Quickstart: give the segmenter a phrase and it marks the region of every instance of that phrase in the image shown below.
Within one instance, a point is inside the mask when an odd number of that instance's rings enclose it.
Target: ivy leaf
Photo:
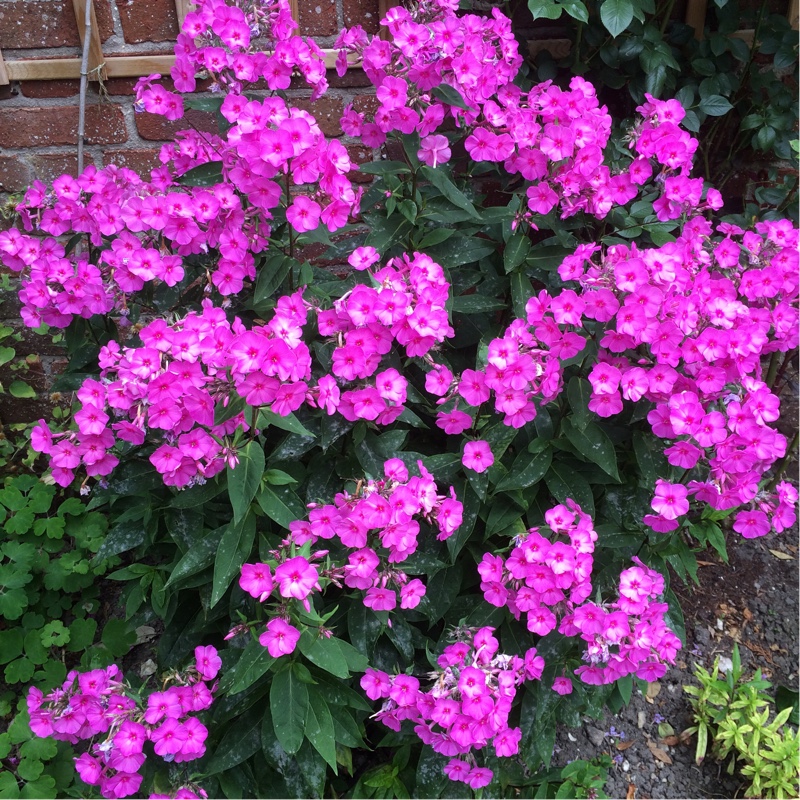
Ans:
[[[9,391],[13,397],[20,399],[36,398],[35,390],[27,383],[19,380],[14,380],[9,387]]]
[[[727,99],[717,94],[712,94],[700,100],[699,109],[710,116],[722,116],[734,108]]]
[[[600,10],[601,21],[612,36],[616,37],[625,30],[629,26],[633,19],[634,13],[634,8],[631,0],[604,0]]]
[[[290,666],[277,674],[273,679],[270,691],[270,704],[275,734],[285,751],[291,755],[296,754],[302,745],[309,703],[307,685],[296,676],[294,669]]]
[[[228,489],[234,515],[234,520],[237,524],[243,519],[250,505],[258,490],[265,469],[265,458],[263,448],[257,440],[251,440],[240,452],[240,461],[235,469],[228,468]]]

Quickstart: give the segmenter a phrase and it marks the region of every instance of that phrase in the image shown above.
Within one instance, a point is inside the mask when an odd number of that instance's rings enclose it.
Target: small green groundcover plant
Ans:
[[[720,677],[720,660],[718,656],[710,673],[698,664],[694,674],[700,686],[684,686],[684,691],[689,694],[696,724],[686,732],[697,735],[696,762],[701,763],[708,753],[721,762],[728,759],[727,770],[730,775],[738,770],[748,783],[746,797],[793,798],[800,794],[800,744],[797,727],[797,694],[777,713],[772,712],[776,701],[766,691],[772,685],[761,677],[760,668],[750,680],[744,681],[738,645],[734,645],[731,667]]]
[[[724,556],[726,532],[751,538],[781,532],[794,523],[797,492],[780,474],[793,446],[776,428],[786,367],[797,348],[797,229],[773,210],[757,220],[722,216],[722,195],[691,172],[699,143],[686,128],[682,103],[646,95],[632,118],[616,123],[587,80],[536,83],[527,75],[509,20],[500,12],[463,14],[454,0],[427,0],[387,12],[384,39],[351,27],[337,38],[336,70],[357,62],[377,89],[375,110],[345,109],[339,122],[347,140],[326,138],[312,113],[327,88],[325,55],[313,40],[296,35],[287,1],[204,2],[184,20],[169,90],[154,75],[139,81],[136,108],[177,121],[188,107],[215,113],[220,135],[184,131],[161,150],[161,166],[146,179],[115,165],[33,185],[16,206],[21,228],[0,233],[0,257],[19,276],[23,322],[45,333],[62,335],[71,361],[57,388],[76,395],[70,415],[34,426],[31,446],[50,461],[46,481],[90,494],[89,511],[109,520],[96,559],[125,558],[114,573],[129,627],[159,626],[158,673],[139,686],[112,664],[82,664],[58,685],[33,686],[26,705],[33,731],[75,747],[82,792],[111,797],[286,796],[535,796],[560,782],[593,791],[601,773],[585,765],[549,779],[557,720],[571,725],[629,702],[634,686],[662,678],[684,643],[683,619],[669,579],[697,580],[697,552],[711,545]],[[52,643],[73,635],[71,618],[44,636]],[[61,529],[58,512],[41,525],[43,542]],[[198,77],[212,81],[212,95],[192,96]],[[308,261],[320,248],[332,269]],[[357,152],[383,155],[357,166]]]

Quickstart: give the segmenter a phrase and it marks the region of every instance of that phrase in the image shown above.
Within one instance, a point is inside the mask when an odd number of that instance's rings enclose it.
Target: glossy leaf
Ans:
[[[305,722],[307,717],[309,702],[307,685],[299,679],[290,665],[275,675],[270,688],[270,706],[275,734],[285,751],[291,755],[298,753],[304,738]]]
[[[251,551],[255,537],[256,523],[256,517],[251,513],[238,523],[232,521],[224,532],[220,541],[215,560],[213,581],[210,604],[212,608],[222,597],[248,557]]]
[[[265,462],[263,447],[257,440],[253,440],[239,450],[239,463],[235,469],[227,468],[228,480],[228,490],[234,514],[234,521],[238,522],[243,519],[249,508],[251,503],[257,492],[264,472]]]

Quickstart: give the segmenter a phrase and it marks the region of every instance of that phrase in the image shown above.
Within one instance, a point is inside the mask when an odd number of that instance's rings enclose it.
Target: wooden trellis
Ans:
[[[93,0],[73,0],[77,26],[82,44],[85,34],[83,22],[87,2],[91,5],[91,33],[88,70],[90,80],[102,80],[109,78],[139,77],[155,73],[168,74],[175,62],[175,55],[131,55],[104,57],[94,7]],[[80,77],[81,58],[21,59],[4,61],[0,50],[0,85],[6,85],[13,81],[73,79]],[[696,38],[702,38],[708,0],[689,0],[685,19],[687,24],[694,28]],[[561,57],[571,44],[565,39],[529,42],[534,51],[545,49],[552,51],[555,57]],[[190,0],[174,0],[179,28],[193,4]],[[798,28],[798,0],[789,0],[788,18],[793,28]],[[384,17],[388,9],[398,4],[399,0],[378,0],[380,18]],[[338,52],[333,50],[323,50],[326,68],[334,68]],[[289,0],[293,18],[299,20],[299,0]],[[753,31],[740,31],[733,35],[752,42]],[[386,36],[386,30],[382,28],[382,35]]]

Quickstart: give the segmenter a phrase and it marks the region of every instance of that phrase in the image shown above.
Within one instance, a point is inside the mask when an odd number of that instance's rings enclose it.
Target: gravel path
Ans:
[[[695,663],[710,669],[717,655],[730,657],[734,642],[738,642],[746,677],[759,667],[775,689],[779,683],[797,690],[799,653],[798,530],[792,532],[748,541],[731,532],[728,539],[730,562],[727,566],[711,555],[702,556],[699,587],[682,586],[676,578],[671,585],[680,597],[686,618],[688,646],[679,653],[677,663],[657,684],[651,685],[647,698],[636,688],[630,704],[617,715],[608,714],[601,720],[585,720],[581,729],[559,729],[552,765],[562,766],[577,758],[587,759],[606,752],[616,761],[604,790],[613,798],[731,798],[743,796],[744,786],[738,778],[729,776],[709,758],[699,767],[694,764],[695,740],[683,743],[677,735],[691,725],[690,706],[681,686],[691,682]],[[676,735],[661,738],[658,723],[671,725]]]

